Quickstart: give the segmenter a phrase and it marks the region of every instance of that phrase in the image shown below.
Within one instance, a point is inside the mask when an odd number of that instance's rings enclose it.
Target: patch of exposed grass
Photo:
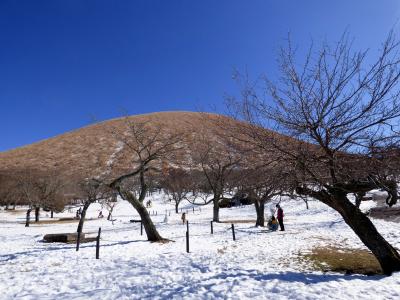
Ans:
[[[368,250],[343,248],[327,247],[318,247],[313,249],[311,253],[303,255],[304,258],[312,263],[313,267],[324,272],[332,271],[333,272],[338,272],[348,274],[354,274],[373,275],[382,274],[381,268],[378,262],[372,253]]]

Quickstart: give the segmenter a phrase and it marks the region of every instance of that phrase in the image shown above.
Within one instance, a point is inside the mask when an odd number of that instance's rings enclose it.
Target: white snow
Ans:
[[[86,221],[83,231],[95,235],[101,225],[102,231],[100,259],[95,260],[95,243],[82,244],[79,252],[75,252],[75,245],[56,243],[50,244],[41,242],[44,234],[76,231],[76,223],[30,225],[29,229],[24,227],[25,210],[15,214],[0,210],[0,299],[250,299],[400,299],[400,272],[389,277],[377,276],[347,275],[314,271],[310,265],[298,259],[300,253],[304,253],[319,245],[330,245],[349,248],[365,248],[336,212],[316,201],[309,201],[310,210],[306,210],[304,201],[282,200],[281,205],[285,213],[285,232],[274,232],[254,227],[254,223],[236,223],[236,241],[232,240],[230,223],[214,224],[214,235],[210,235],[211,206],[196,208],[194,214],[190,204],[183,203],[190,226],[190,253],[185,252],[185,226],[181,224],[181,215],[173,212],[173,203],[168,202],[163,194],[152,196],[153,207],[149,211],[158,213],[152,217],[162,236],[174,240],[168,244],[149,243],[140,233],[140,224],[128,222],[139,217],[126,201],[120,201],[113,212],[114,224],[104,218]],[[378,229],[393,246],[400,248],[400,224],[378,220],[372,220]],[[221,220],[255,220],[255,211],[253,205],[239,208],[221,209]],[[96,204],[89,209],[88,218],[96,218],[101,206]],[[76,215],[74,211],[56,214],[56,218]],[[168,215],[168,222],[164,222],[166,210]],[[44,211],[41,218],[49,219]]]

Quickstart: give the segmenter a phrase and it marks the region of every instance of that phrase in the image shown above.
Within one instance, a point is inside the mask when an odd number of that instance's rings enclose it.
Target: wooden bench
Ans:
[[[45,242],[54,243],[54,242],[69,243],[76,242],[77,240],[77,233],[75,232],[73,233],[64,233],[50,234],[46,234],[43,239]],[[81,233],[81,240],[84,240],[85,238],[85,234],[83,233]]]
[[[139,220],[135,220],[133,219],[129,221],[132,223],[140,223],[143,221]]]

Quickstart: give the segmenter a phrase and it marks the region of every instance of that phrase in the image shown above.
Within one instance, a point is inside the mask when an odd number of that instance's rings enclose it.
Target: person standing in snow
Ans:
[[[280,230],[282,231],[286,230],[284,228],[283,220],[284,214],[282,209],[279,204],[276,205],[277,211],[277,219],[279,223],[280,227]]]

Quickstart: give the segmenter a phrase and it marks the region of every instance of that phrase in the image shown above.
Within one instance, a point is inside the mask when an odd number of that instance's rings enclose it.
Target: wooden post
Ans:
[[[211,227],[211,234],[213,234],[213,222],[211,219],[210,223]]]
[[[97,239],[96,237],[96,259],[99,259],[99,255],[100,243],[101,227],[99,227]]]
[[[51,218],[53,218],[53,210],[51,210]]]
[[[76,251],[79,251],[80,241],[80,239],[81,233],[78,229],[77,234],[76,249]]]
[[[140,235],[143,235],[143,223],[141,220],[140,225],[141,223]]]
[[[231,227],[232,231],[232,235],[234,242],[236,240],[235,236],[235,232],[234,225],[233,223]]]
[[[193,210],[193,214],[195,211],[194,206],[193,208],[192,206]]]
[[[186,239],[186,252],[189,253],[189,222],[187,221],[186,225],[187,224]]]

